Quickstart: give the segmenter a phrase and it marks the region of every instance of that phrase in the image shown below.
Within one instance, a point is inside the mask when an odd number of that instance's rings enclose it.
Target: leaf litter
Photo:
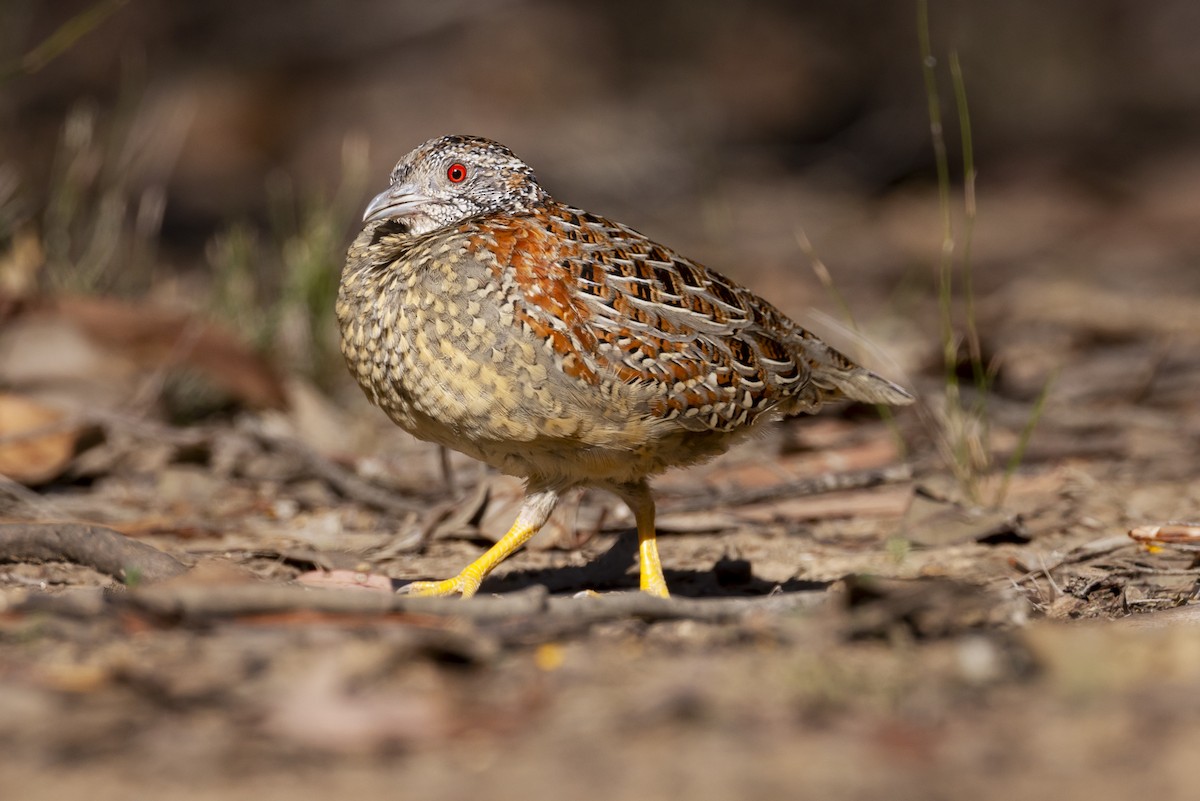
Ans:
[[[673,785],[707,798],[753,773],[766,795],[783,797],[803,753],[809,784],[872,797],[922,765],[961,795],[999,797],[982,779],[998,753],[1044,778],[1055,764],[1131,788],[1107,768],[1115,753],[1169,771],[1189,757],[1179,745],[1198,734],[1190,711],[1200,672],[1192,650],[1198,582],[1194,521],[1200,502],[1196,450],[1200,425],[1187,393],[1198,371],[1189,326],[1171,326],[1171,346],[1136,330],[1139,314],[1096,320],[1045,301],[990,329],[1012,354],[1030,353],[1035,340],[1067,343],[1071,362],[1000,508],[973,507],[936,464],[919,421],[900,419],[909,457],[886,424],[849,409],[789,423],[711,463],[659,481],[661,549],[675,598],[665,602],[635,593],[633,525],[622,505],[600,492],[583,493],[561,507],[538,541],[503,565],[472,601],[409,598],[394,591],[410,579],[447,575],[505,530],[520,484],[403,437],[350,393],[329,404],[300,378],[246,374],[270,368],[249,357],[218,384],[222,411],[182,425],[164,399],[177,350],[140,351],[136,337],[101,337],[86,325],[52,341],[82,343],[79,359],[101,359],[83,387],[13,371],[0,402],[0,453],[10,474],[0,491],[0,735],[12,779],[69,762],[83,776],[123,771],[165,797],[217,797],[216,773],[283,787],[288,775],[384,775],[401,764],[411,794],[472,786],[481,773],[517,787],[564,787],[578,797],[629,798],[654,784],[652,770],[687,751],[691,773]],[[1018,367],[1000,372],[994,419],[999,447],[1012,447],[1022,423],[1019,401],[1040,378]],[[611,787],[593,778],[628,770],[644,780]],[[294,406],[275,402],[270,386],[307,400]],[[1104,343],[1117,334],[1135,345],[1115,352]],[[1081,779],[1057,795],[1085,798]],[[119,305],[99,304],[103,314],[130,314]]]

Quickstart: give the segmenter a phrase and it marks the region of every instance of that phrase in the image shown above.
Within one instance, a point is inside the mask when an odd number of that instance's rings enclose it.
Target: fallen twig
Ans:
[[[861,489],[905,481],[912,479],[912,467],[906,464],[849,473],[830,473],[759,488],[742,488],[714,492],[708,489],[686,494],[664,495],[661,505],[666,511],[692,511],[709,508],[748,505],[807,495],[854,489]]]
[[[307,588],[295,585],[263,582],[222,587],[218,591],[210,586],[168,586],[150,587],[129,593],[126,600],[135,607],[159,616],[189,621],[302,611],[351,615],[377,615],[393,613],[407,613],[454,616],[479,622],[535,614],[546,609],[546,593],[544,589],[464,600],[443,598],[422,598],[365,590]]]
[[[372,484],[314,450],[295,438],[268,433],[261,425],[252,425],[249,433],[263,444],[284,452],[302,462],[313,476],[323,481],[347,498],[382,511],[395,514],[420,513],[427,508],[428,502],[406,499],[389,490]],[[90,410],[78,410],[61,421],[72,426],[92,425],[117,428],[135,435],[184,447],[211,441],[218,433],[202,429],[180,429],[150,420],[109,412]]]
[[[121,601],[160,617],[192,621],[302,611],[349,615],[373,615],[408,613],[459,618],[478,623],[509,621],[539,616],[551,623],[585,625],[614,620],[637,619],[646,621],[691,620],[710,622],[731,622],[756,613],[777,613],[815,606],[823,600],[826,594],[814,592],[781,594],[752,598],[698,599],[661,599],[638,592],[574,598],[549,597],[542,586],[504,595],[476,597],[470,599],[413,597],[391,593],[344,589],[316,589],[284,584],[256,583],[223,587],[217,590],[210,586],[160,586],[134,590]]]
[[[427,501],[406,499],[393,492],[370,483],[317,452],[297,439],[269,434],[259,427],[253,432],[261,441],[302,461],[310,472],[347,498],[384,512],[400,515],[425,512],[429,505]]]
[[[14,499],[17,503],[25,506],[35,515],[42,517],[49,517],[58,516],[59,512],[55,505],[45,500],[43,496],[4,474],[0,474],[0,495],[6,495]]]
[[[1152,629],[1181,626],[1194,626],[1200,623],[1200,604],[1186,604],[1159,611],[1131,615],[1117,621],[1120,625],[1142,629]]]
[[[1149,549],[1171,548],[1188,551],[1200,551],[1200,524],[1188,522],[1171,521],[1167,523],[1137,526],[1128,532],[1128,537]]]
[[[634,618],[649,622],[671,620],[695,620],[705,622],[732,622],[756,613],[779,613],[815,607],[828,597],[824,591],[786,593],[746,598],[658,598],[642,592],[616,593],[591,597],[548,599],[548,612],[553,616],[596,622]]]
[[[86,566],[124,581],[132,580],[157,581],[181,574],[188,569],[186,565],[164,552],[105,527],[75,523],[0,523],[0,562],[67,562]]]

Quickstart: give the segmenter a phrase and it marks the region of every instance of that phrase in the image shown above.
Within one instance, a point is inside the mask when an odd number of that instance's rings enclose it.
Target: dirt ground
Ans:
[[[946,382],[913,320],[925,319],[930,300],[884,302],[894,277],[880,275],[853,291],[922,401],[887,424],[871,409],[841,409],[785,424],[712,463],[659,480],[661,547],[673,603],[639,601],[626,513],[610,498],[590,493],[565,506],[532,546],[503,565],[477,600],[424,602],[346,585],[367,574],[402,580],[451,575],[508,525],[520,486],[403,436],[345,386],[333,399],[289,378],[290,411],[242,411],[185,427],[80,402],[81,384],[58,388],[84,411],[59,422],[59,440],[42,426],[22,464],[42,467],[56,478],[7,487],[6,561],[0,572],[0,782],[6,798],[314,798],[356,795],[459,798],[831,798],[1192,797],[1200,665],[1194,601],[1200,569],[1188,540],[1148,548],[1128,537],[1132,528],[1197,517],[1200,366],[1193,275],[1183,270],[1159,237],[1132,293],[1122,267],[1102,257],[1118,237],[1131,252],[1139,243],[1105,217],[1088,220],[1091,281],[1011,262],[1005,280],[983,287],[978,317],[984,348],[1003,365],[986,413],[1000,466],[1016,446],[1041,386],[1055,376],[1035,434],[997,504],[973,504],[937,451],[953,425],[940,416]],[[19,360],[46,361],[39,346],[76,365],[84,349],[103,364],[85,397],[102,398],[116,358],[134,364],[129,374],[160,389],[173,379],[162,365],[139,373],[132,353],[79,327],[86,314],[48,305],[11,317],[3,335],[11,376]],[[91,569],[30,550],[52,520],[66,540],[97,523],[177,558],[178,570],[127,551],[108,561],[61,546]],[[1031,200],[1014,193],[997,202],[980,240]],[[994,469],[975,487],[986,502],[998,498],[1003,470]],[[3,455],[31,441],[9,438]]]
[[[7,78],[0,123],[0,801],[248,798],[631,799],[1195,799],[1200,684],[1200,158],[1191,3],[934,4],[935,34],[958,5],[981,171],[971,252],[976,305],[969,311],[957,272],[952,317],[960,339],[974,319],[982,359],[997,369],[989,392],[976,391],[968,363],[954,371],[962,397],[949,404],[936,285],[942,226],[910,9],[866,4],[654,4],[369,3],[377,24],[365,25],[334,3],[300,3],[290,26],[264,3],[111,4],[112,26],[35,74]],[[850,353],[915,391],[919,403],[883,419],[874,408],[844,407],[785,422],[711,463],[658,478],[660,548],[672,600],[638,595],[629,512],[594,491],[575,496],[468,601],[411,599],[392,591],[410,579],[450,577],[509,527],[521,486],[405,435],[368,404],[342,371],[321,377],[250,347],[247,332],[212,312],[213,234],[246,218],[266,226],[272,177],[333,178],[360,125],[372,147],[362,202],[381,189],[392,161],[427,136],[467,129],[505,139],[562,199],[620,219],[746,284]],[[34,273],[106,255],[119,271],[137,254],[147,282],[64,288]],[[83,210],[116,199],[128,231],[158,214],[155,246],[111,247]],[[89,96],[130,116],[126,141],[108,141]],[[813,269],[807,241],[827,267],[861,334]],[[87,189],[73,217],[53,205],[76,178]],[[47,4],[26,3],[33,33],[54,31]],[[956,266],[964,251],[961,185],[955,164]],[[33,193],[10,201],[18,165]],[[143,94],[126,99],[118,65]],[[75,133],[77,160],[55,155]],[[241,309],[266,316],[247,291]]]

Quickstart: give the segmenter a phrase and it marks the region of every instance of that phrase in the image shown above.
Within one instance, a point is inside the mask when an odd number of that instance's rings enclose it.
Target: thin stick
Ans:
[[[661,508],[671,511],[694,511],[721,506],[736,506],[767,502],[780,499],[854,489],[861,489],[911,480],[913,474],[911,466],[904,464],[850,473],[831,473],[760,488],[730,490],[715,493],[708,489],[682,496],[664,496],[659,504]]]
[[[159,616],[194,621],[231,617],[305,611],[334,614],[371,615],[410,613],[458,618],[483,623],[538,616],[552,618],[555,622],[592,623],[633,618],[650,621],[690,619],[712,622],[733,622],[751,614],[784,612],[819,605],[827,595],[823,592],[788,593],[752,598],[697,599],[659,598],[639,592],[575,598],[548,597],[544,588],[498,596],[479,596],[466,600],[454,598],[424,598],[363,590],[315,589],[283,584],[254,583],[222,587],[219,591],[207,586],[161,586],[135,590],[124,597],[135,607]]]
[[[135,580],[156,581],[181,574],[189,568],[165,552],[105,527],[73,523],[14,524],[0,524],[0,562],[65,562],[84,565],[126,582]]]

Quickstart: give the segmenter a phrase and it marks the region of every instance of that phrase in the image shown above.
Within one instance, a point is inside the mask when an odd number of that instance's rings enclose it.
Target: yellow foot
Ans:
[[[464,598],[469,598],[476,594],[481,583],[481,577],[465,571],[454,578],[441,581],[418,581],[412,582],[399,588],[398,593],[421,597],[445,597],[459,595]]]
[[[665,580],[660,571],[657,576],[650,576],[648,582],[644,573],[640,590],[655,597],[669,598],[670,596]]]

